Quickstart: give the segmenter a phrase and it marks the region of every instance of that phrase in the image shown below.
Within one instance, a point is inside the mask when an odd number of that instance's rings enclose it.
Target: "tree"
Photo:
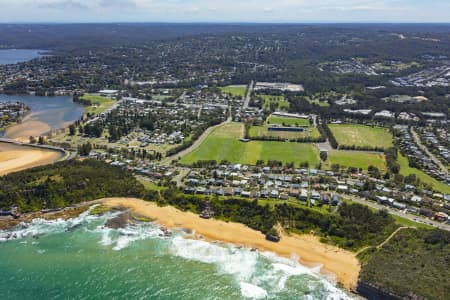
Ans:
[[[80,146],[78,146],[78,151],[81,156],[88,156],[92,149],[92,147],[91,143],[87,142],[88,143],[83,144]]]
[[[34,136],[30,136],[29,139],[30,144],[35,144],[36,142],[36,140]]]
[[[340,165],[338,164],[332,164],[331,167],[332,171],[335,172],[339,172],[340,170]]]
[[[70,136],[74,136],[76,133],[76,128],[74,124],[71,124],[69,127],[69,134]]]
[[[320,154],[320,158],[322,161],[326,161],[328,157],[328,153],[325,151],[321,151]]]

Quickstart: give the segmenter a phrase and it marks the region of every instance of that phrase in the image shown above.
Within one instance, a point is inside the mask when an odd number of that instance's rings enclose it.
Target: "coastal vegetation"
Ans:
[[[348,204],[344,202],[335,213],[330,213],[323,210],[319,210],[286,203],[271,205],[267,202],[255,200],[251,201],[237,198],[229,198],[221,199],[217,197],[207,197],[195,195],[186,195],[176,189],[170,188],[159,193],[154,193],[152,199],[162,204],[171,205],[185,211],[189,210],[198,213],[207,207],[211,208],[214,212],[214,217],[222,220],[243,223],[251,228],[266,233],[274,234],[273,227],[279,223],[285,230],[297,233],[313,233],[321,237],[322,241],[339,246],[346,249],[356,250],[366,246],[374,246],[381,242],[398,227],[395,220],[385,211],[373,211],[365,206],[358,204]]]
[[[16,205],[21,212],[26,212],[37,211],[43,209],[50,209],[61,208],[82,202],[107,197],[117,196],[130,197],[143,197],[145,191],[143,185],[137,182],[132,174],[120,168],[108,165],[102,162],[91,160],[83,161],[66,161],[43,167],[39,167],[16,173],[10,174],[0,178],[0,209],[7,210]]]
[[[384,210],[375,210],[359,204],[344,202],[335,210],[315,209],[288,202],[269,203],[265,201],[198,195],[187,195],[175,187],[157,188],[152,185],[144,185],[130,173],[125,170],[94,160],[68,161],[44,167],[40,167],[1,177],[0,208],[6,210],[17,205],[21,212],[26,212],[64,207],[91,200],[110,197],[136,197],[155,202],[159,205],[170,205],[185,211],[190,211],[198,214],[208,208],[216,219],[241,223],[262,233],[277,236],[280,229],[289,233],[308,234],[312,233],[320,237],[321,241],[354,251],[361,250],[360,258],[363,263],[361,281],[398,295],[404,295],[408,292],[419,297],[442,299],[442,295],[448,294],[448,272],[445,268],[448,263],[450,238],[447,232],[423,229],[409,230],[399,230],[399,222]],[[430,278],[439,278],[439,283],[432,283]],[[103,207],[94,212],[103,213]],[[386,272],[393,275],[385,276]]]
[[[394,294],[401,298],[416,299],[447,299],[450,294],[450,279],[448,266],[450,262],[450,233],[439,229],[428,230],[422,229],[406,229],[400,231],[387,243],[380,249],[375,248],[361,255],[361,259],[363,262],[362,271],[360,275],[360,281],[368,284],[378,289]]]

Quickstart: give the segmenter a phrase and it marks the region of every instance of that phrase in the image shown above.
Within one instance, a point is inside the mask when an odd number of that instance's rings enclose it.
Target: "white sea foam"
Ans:
[[[317,289],[323,291],[323,298],[329,300],[350,299],[346,293],[336,287],[334,282],[320,275],[320,266],[313,268],[309,268],[298,263],[298,257],[282,258],[271,252],[264,252],[252,251],[246,248],[238,248],[229,244],[213,243],[202,240],[186,239],[187,234],[180,231],[168,239],[170,254],[189,260],[216,265],[219,273],[233,276],[243,297],[251,299],[276,298],[277,293],[285,291],[287,281],[293,276],[306,276],[305,280],[311,280],[306,286],[311,293],[315,293]],[[51,221],[40,219],[33,220],[30,224],[22,224],[9,231],[0,231],[0,240],[16,239],[43,234],[63,232],[82,225],[86,225],[96,220],[105,220],[117,216],[120,212],[107,214],[103,216],[93,216],[87,211],[79,216],[65,221],[60,219]],[[148,223],[136,223],[121,229],[113,229],[100,225],[91,230],[84,227],[87,231],[100,233],[99,245],[112,246],[113,250],[119,251],[127,247],[134,242],[151,238],[160,238],[163,232],[156,224]],[[312,299],[316,297],[310,294],[305,296]],[[32,245],[38,242],[33,240]]]
[[[128,247],[130,243],[140,240],[142,240],[150,238],[154,238],[158,237],[162,233],[161,229],[153,225],[147,224],[137,223],[139,224],[134,224],[130,225],[125,228],[119,230],[119,236],[116,241],[116,245],[112,250],[120,250]]]
[[[15,227],[9,230],[0,231],[0,242],[8,241],[9,240],[20,239],[32,236],[38,236],[43,234],[64,232],[71,229],[75,228],[83,224],[86,224],[98,219],[98,216],[94,216],[90,214],[91,209],[95,207],[95,205],[88,210],[84,212],[75,218],[71,218],[67,220],[61,219],[51,220],[47,220],[39,218],[38,219],[34,219],[29,223],[21,223]]]
[[[94,231],[102,234],[102,238],[99,242],[101,245],[106,246],[114,245],[113,250],[118,251],[128,247],[132,243],[136,241],[143,240],[151,238],[159,237],[163,232],[156,225],[147,223],[138,223],[136,224],[129,224],[124,228],[114,229],[108,228],[102,225],[97,227]]]
[[[213,263],[219,266],[220,270],[224,273],[234,275],[240,281],[248,281],[253,274],[257,261],[258,256],[257,252],[252,252],[247,249],[245,251],[229,246],[228,247],[220,244],[215,244],[200,240],[186,239],[178,235],[177,237],[173,238],[171,248],[173,254],[186,259],[193,260],[205,263]]]
[[[102,237],[100,242],[99,243],[104,246],[108,246],[112,244],[113,242],[111,236],[110,236],[112,229],[108,228],[104,228],[103,226],[99,227],[98,227],[96,231],[100,231],[102,233]]]
[[[269,295],[268,294],[266,290],[258,286],[248,283],[244,282],[240,282],[240,289],[243,296],[247,298],[254,299],[261,299],[265,298]]]
[[[351,299],[346,293],[335,286],[335,283],[328,280],[320,274],[320,267],[309,268],[298,263],[298,256],[291,259],[280,257],[273,253],[269,252],[253,252],[248,249],[239,249],[231,245],[211,243],[201,240],[186,239],[181,236],[177,236],[172,239],[170,247],[172,254],[187,259],[210,264],[214,264],[218,267],[218,271],[226,274],[233,275],[240,287],[242,296],[247,298],[256,299],[267,298],[269,290],[271,295],[284,290],[288,279],[294,276],[301,276],[306,275],[308,279],[314,281],[309,290],[314,291],[318,284],[325,291],[326,299],[330,300],[341,299]]]

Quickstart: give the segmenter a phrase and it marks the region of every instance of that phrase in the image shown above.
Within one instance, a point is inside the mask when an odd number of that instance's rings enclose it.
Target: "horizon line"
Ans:
[[[349,25],[353,24],[382,25],[384,24],[389,25],[450,25],[450,22],[446,21],[434,21],[378,21],[374,20],[370,21],[348,21],[328,20],[326,21],[75,21],[71,22],[59,21],[40,21],[6,22],[0,21],[0,25],[58,25],[91,24],[170,24],[183,24],[187,25],[191,24],[210,25],[317,25]]]

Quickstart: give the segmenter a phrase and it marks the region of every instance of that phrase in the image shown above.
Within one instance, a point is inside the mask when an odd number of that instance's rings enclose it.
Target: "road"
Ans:
[[[400,211],[396,209],[376,203],[376,202],[371,201],[360,198],[353,195],[348,195],[340,194],[341,197],[348,199],[354,202],[368,206],[377,209],[386,209],[390,214],[407,219],[414,222],[419,223],[425,224],[444,230],[450,231],[450,225],[432,220],[425,218],[421,216],[414,215]]]
[[[204,131],[200,137],[188,148],[178,153],[171,156],[163,158],[160,163],[162,165],[170,165],[173,160],[177,160],[182,157],[190,153],[200,146],[203,142],[209,135],[212,131],[221,126],[227,123],[231,123],[231,116],[229,116],[229,118],[225,121],[215,126],[211,127],[210,127]]]
[[[17,141],[13,139],[4,138],[0,138],[0,142],[13,144],[19,146],[30,147],[44,149],[56,151],[63,153],[66,157],[67,153],[65,149],[61,148],[48,145],[34,144],[24,143]]]
[[[177,97],[173,103],[176,104],[180,101],[178,100],[184,100],[185,97],[187,93],[185,90],[178,98]]]
[[[253,79],[249,85],[245,99],[243,108],[245,109],[248,108],[251,97],[251,95],[253,91],[255,83]]]
[[[448,170],[438,158],[436,158],[434,154],[430,152],[426,146],[422,144],[422,143],[419,136],[415,130],[411,127],[411,133],[415,142],[423,152],[427,153],[426,154],[444,173],[448,174]]]

